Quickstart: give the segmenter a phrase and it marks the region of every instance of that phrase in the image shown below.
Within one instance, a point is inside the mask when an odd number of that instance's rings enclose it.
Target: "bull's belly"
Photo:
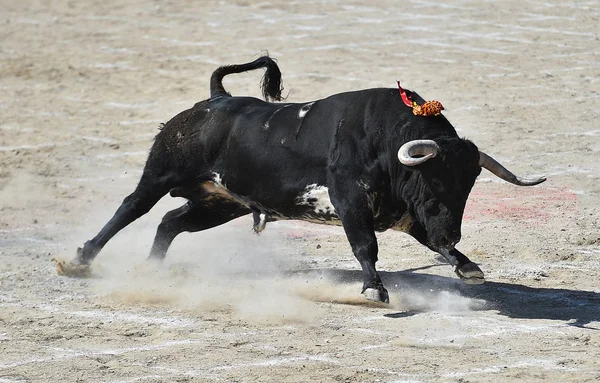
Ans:
[[[336,211],[329,198],[327,187],[321,186],[314,184],[309,186],[296,197],[293,202],[288,204],[285,208],[279,208],[259,203],[255,201],[248,202],[250,206],[255,206],[262,212],[268,216],[268,220],[272,221],[283,220],[297,220],[319,224],[324,224],[338,226],[342,225],[341,221]]]
[[[254,227],[257,232],[265,228],[265,223],[282,220],[296,220],[318,224],[337,226],[343,225],[329,197],[329,190],[325,185],[311,184],[292,193],[293,197],[277,204],[270,203],[260,199],[240,195],[229,189],[221,182],[221,178],[216,172],[213,181],[205,181],[201,186],[205,193],[203,200],[216,199],[222,199],[230,203],[238,204],[256,215]],[[385,209],[379,207],[373,213],[375,231],[381,232],[391,229],[408,233],[414,221],[406,212],[398,218],[393,215],[385,214]],[[376,205],[371,201],[372,208]]]
[[[219,174],[214,173],[213,180],[205,182],[200,186],[209,194],[204,198],[210,198],[217,195],[221,198],[225,198],[230,201],[234,201],[248,208],[252,211],[265,215],[266,221],[289,220],[299,220],[314,223],[341,226],[341,222],[335,208],[331,202],[328,189],[326,186],[316,184],[310,184],[296,192],[292,193],[293,197],[287,201],[279,201],[278,206],[270,202],[249,196],[243,196],[226,187]]]

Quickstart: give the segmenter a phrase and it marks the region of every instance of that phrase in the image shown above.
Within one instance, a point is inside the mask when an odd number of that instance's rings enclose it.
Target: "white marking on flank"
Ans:
[[[300,205],[305,205],[313,207],[317,214],[324,214],[337,215],[334,206],[333,206],[329,197],[328,188],[324,186],[321,186],[316,184],[312,184],[305,187],[305,192],[296,199],[296,202]]]

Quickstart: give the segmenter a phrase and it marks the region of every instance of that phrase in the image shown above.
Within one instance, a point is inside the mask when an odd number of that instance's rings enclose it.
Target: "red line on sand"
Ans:
[[[484,185],[477,185],[470,195],[463,218],[467,220],[476,220],[484,218],[497,218],[522,221],[536,221],[541,222],[552,217],[563,216],[568,212],[574,211],[577,200],[577,194],[565,187],[538,187],[527,189],[524,193],[522,189],[515,189],[510,185],[488,184]]]

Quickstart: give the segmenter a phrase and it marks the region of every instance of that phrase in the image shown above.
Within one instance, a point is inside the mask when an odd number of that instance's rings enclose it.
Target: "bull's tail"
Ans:
[[[279,101],[283,99],[281,93],[283,89],[280,69],[274,60],[267,55],[260,57],[253,62],[237,65],[222,66],[215,70],[212,75],[210,81],[210,94],[211,98],[226,95],[230,95],[224,88],[222,82],[223,78],[227,75],[235,73],[240,73],[261,68],[267,68],[261,82],[261,87],[264,98],[268,101],[270,100]]]

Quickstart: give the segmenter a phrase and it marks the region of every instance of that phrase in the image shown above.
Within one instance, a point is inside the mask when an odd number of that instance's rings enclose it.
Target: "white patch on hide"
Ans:
[[[298,113],[298,117],[299,119],[303,119],[305,116],[307,114],[314,103],[315,102],[311,102],[311,103],[306,104],[303,106],[301,108]]]
[[[315,212],[319,214],[337,215],[334,206],[333,206],[329,197],[328,188],[324,186],[321,186],[316,184],[312,184],[305,187],[305,192],[296,199],[296,203],[300,205],[305,205],[313,207]]]
[[[225,188],[225,187],[222,183],[222,179],[221,175],[215,172],[213,172],[213,184],[214,182],[215,186]]]

